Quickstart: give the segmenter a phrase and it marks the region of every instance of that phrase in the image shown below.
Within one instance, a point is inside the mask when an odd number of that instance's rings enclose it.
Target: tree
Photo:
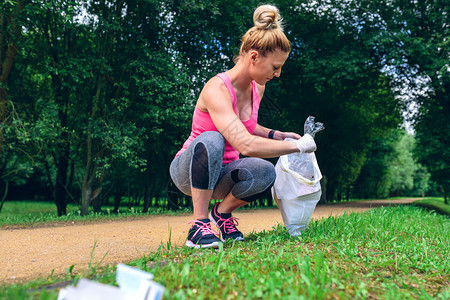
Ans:
[[[101,26],[95,28],[95,32],[99,37],[105,34],[105,39],[97,38],[96,41],[106,40],[108,45],[99,44],[97,48],[106,50],[102,54],[104,70],[103,86],[97,85],[96,100],[100,100],[99,113],[102,113],[101,119],[104,125],[86,121],[94,127],[86,131],[87,137],[92,136],[92,141],[97,143],[98,150],[92,151],[87,147],[86,157],[92,160],[92,170],[86,168],[85,179],[86,186],[85,191],[93,178],[100,173],[102,177],[119,161],[125,162],[128,167],[139,172],[146,168],[149,179],[145,180],[143,191],[153,188],[148,183],[157,184],[157,178],[164,178],[168,168],[167,159],[174,154],[167,152],[177,142],[171,138],[171,134],[179,136],[177,129],[173,133],[168,132],[186,124],[188,96],[187,80],[176,57],[171,56],[163,39],[161,28],[165,11],[160,6],[158,1],[121,1],[108,4],[98,3],[89,7],[88,12],[98,16]],[[82,199],[82,207],[86,207],[89,199]],[[141,175],[131,172],[139,183]],[[95,157],[89,156],[89,152],[99,154]],[[157,190],[161,190],[160,184]]]
[[[440,185],[444,195],[445,203],[448,204],[448,195],[450,187],[450,149],[449,151],[450,139],[449,110],[450,102],[447,95],[441,95],[441,101],[446,103],[439,103],[436,98],[422,103],[419,111],[419,115],[415,126],[417,143],[415,153],[420,163],[426,166],[430,173],[432,180]]]
[[[371,197],[381,198],[388,197],[391,180],[389,170],[391,161],[396,158],[395,148],[395,144],[397,140],[397,133],[395,132],[388,137],[374,137],[369,145],[369,149],[367,153],[365,162],[357,179],[353,185],[352,192],[356,198],[373,198]]]
[[[429,191],[434,192],[432,189],[432,183],[430,182],[430,178],[431,176],[427,169],[422,164],[418,163],[417,164],[416,163],[417,169],[414,175],[414,184],[413,188],[409,191],[409,195],[414,196],[419,196],[424,197]]]
[[[368,152],[366,156],[366,160],[359,176],[352,189],[353,197],[360,198],[398,196],[412,195],[417,196],[423,195],[428,189],[430,175],[425,167],[416,161],[414,154],[416,144],[415,137],[402,129],[390,131],[387,137],[373,139]]]
[[[389,164],[390,183],[389,184],[389,194],[392,196],[401,196],[403,195],[414,187],[414,176],[418,168],[417,164],[413,157],[413,150],[415,141],[413,136],[408,134],[404,131],[401,131],[398,139],[394,146],[395,155]]]
[[[192,81],[191,89],[198,96],[201,89],[208,79],[228,69],[234,65],[234,58],[239,54],[240,38],[253,24],[253,11],[258,5],[259,1],[221,1],[217,0],[196,2],[185,0],[162,1],[166,14],[166,21],[164,29],[165,42],[173,54],[181,58],[184,66]]]
[[[68,196],[74,199],[79,195],[82,214],[86,214],[91,203],[95,201],[95,211],[101,208],[101,192],[105,183],[112,184],[121,176],[109,176],[128,168],[136,179],[142,178],[142,171],[146,167],[155,171],[147,176],[157,178],[162,168],[169,169],[161,164],[174,154],[164,151],[179,143],[174,139],[180,137],[177,128],[186,124],[185,118],[190,117],[189,90],[186,77],[178,61],[168,53],[160,35],[163,14],[158,1],[122,1],[107,3],[53,0],[49,1],[34,1],[30,6],[24,26],[26,30],[26,47],[20,53],[14,74],[12,97],[18,100],[20,115],[18,123],[23,130],[14,132],[15,144],[9,142],[8,147],[18,149],[27,156],[29,165],[43,170],[46,174],[57,204],[59,216],[64,214]],[[152,143],[161,144],[161,150],[145,151],[154,148]],[[84,19],[80,20],[82,5],[86,5]],[[77,182],[82,183],[77,187],[72,187]],[[146,163],[151,160],[151,167]],[[164,188],[161,184],[158,191]]]
[[[450,186],[450,151],[448,146],[450,142],[450,125],[449,121],[450,109],[450,74],[448,63],[450,50],[449,43],[449,22],[450,8],[446,1],[434,1],[430,0],[414,1],[400,0],[396,1],[365,1],[367,7],[374,15],[383,29],[379,34],[374,36],[373,44],[380,57],[397,75],[397,83],[407,94],[409,102],[415,102],[418,108],[417,112],[412,114],[417,142],[417,155],[421,163],[427,167],[431,174],[433,179],[441,185],[447,202],[447,197]]]
[[[79,12],[79,1],[34,1],[28,5],[23,26],[26,30],[24,36],[27,42],[24,46],[19,58],[21,65],[15,70],[22,73],[17,77],[15,96],[20,102],[26,113],[22,117],[27,131],[31,138],[25,142],[29,147],[27,153],[39,156],[40,166],[45,169],[59,216],[66,214],[67,198],[69,194],[68,173],[70,162],[71,136],[73,132],[70,117],[70,106],[80,78],[86,78],[87,71],[79,56],[77,46],[81,45],[77,38],[83,33],[81,24],[76,22],[75,17]]]
[[[25,0],[13,1],[8,0],[0,4],[0,155],[2,152],[2,148],[4,140],[3,129],[2,127],[7,117],[7,86],[8,80],[18,49],[18,43],[22,33],[21,24],[21,19],[25,6],[30,2]]]

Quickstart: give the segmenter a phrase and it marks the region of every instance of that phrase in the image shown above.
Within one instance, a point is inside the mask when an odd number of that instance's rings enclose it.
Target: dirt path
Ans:
[[[68,267],[74,265],[74,271],[86,268],[91,260],[91,253],[93,252],[92,263],[97,263],[105,256],[102,264],[114,265],[120,262],[125,263],[136,259],[147,253],[157,250],[161,244],[171,240],[172,245],[183,245],[187,236],[188,226],[187,222],[191,220],[191,215],[181,215],[179,216],[151,216],[139,219],[119,221],[110,221],[81,225],[70,222],[42,228],[15,229],[5,228],[0,229],[0,282],[8,284],[48,276],[53,272],[57,274],[65,274]],[[239,229],[246,235],[252,232],[257,232],[270,229],[278,223],[283,224],[279,209],[261,209],[259,210],[239,210],[234,213],[235,217],[239,218]],[[412,203],[415,199],[405,199],[401,200],[381,200],[325,205],[317,206],[313,215],[315,219],[324,217],[340,215],[346,212],[356,212],[365,211],[374,207]],[[93,248],[96,242],[95,251]]]

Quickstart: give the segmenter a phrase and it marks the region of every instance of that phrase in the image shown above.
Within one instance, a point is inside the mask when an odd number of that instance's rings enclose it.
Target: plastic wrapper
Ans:
[[[316,133],[325,129],[324,124],[320,122],[315,122],[315,117],[313,116],[309,116],[306,120],[304,124],[304,134],[309,134],[314,138]]]

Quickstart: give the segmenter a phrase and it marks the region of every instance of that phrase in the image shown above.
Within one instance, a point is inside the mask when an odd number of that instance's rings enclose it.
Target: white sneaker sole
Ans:
[[[218,248],[219,246],[219,242],[215,242],[208,244],[195,244],[191,241],[189,240],[187,241],[186,242],[186,246],[192,248],[198,249],[203,248]]]

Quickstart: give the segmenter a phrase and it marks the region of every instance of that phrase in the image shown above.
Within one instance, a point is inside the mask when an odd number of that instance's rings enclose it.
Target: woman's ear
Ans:
[[[251,63],[254,64],[259,57],[259,55],[258,51],[254,50],[251,50],[249,54],[250,56]]]

